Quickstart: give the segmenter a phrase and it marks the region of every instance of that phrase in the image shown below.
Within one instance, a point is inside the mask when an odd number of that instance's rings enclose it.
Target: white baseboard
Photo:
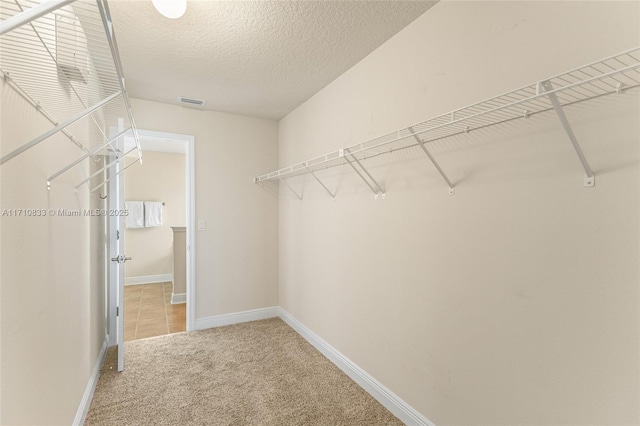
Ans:
[[[281,307],[264,308],[197,319],[195,329],[199,330],[276,317],[279,317],[359,385],[406,425],[413,426],[436,426],[429,420],[357,365],[300,322]]]
[[[246,322],[271,318],[278,317],[279,315],[279,307],[268,307],[259,309],[251,310],[228,314],[219,315],[205,318],[198,319],[196,320],[195,329],[200,330]]]
[[[172,293],[171,302],[171,304],[179,304],[186,303],[186,293],[184,293],[176,294]]]
[[[99,354],[92,369],[91,374],[72,424],[75,426],[79,426],[84,424],[87,415],[92,401],[93,396],[100,374],[100,370],[105,358],[108,345],[109,336],[107,334],[104,341]]]
[[[173,282],[173,274],[159,274],[161,275],[156,275],[140,276],[125,278],[125,285],[135,285],[155,283],[166,282]]]
[[[356,364],[338,351],[283,309],[278,307],[279,317],[310,343],[339,368],[399,419],[408,425],[430,426],[434,426],[434,424],[362,369]]]

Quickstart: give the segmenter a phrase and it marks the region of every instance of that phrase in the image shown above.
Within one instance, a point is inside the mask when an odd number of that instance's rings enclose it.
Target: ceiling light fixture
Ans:
[[[186,10],[187,4],[187,0],[152,0],[152,2],[157,11],[167,18],[174,19],[180,18],[184,14]]]

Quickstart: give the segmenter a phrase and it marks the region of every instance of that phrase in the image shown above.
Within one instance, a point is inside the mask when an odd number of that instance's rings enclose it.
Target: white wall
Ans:
[[[71,424],[77,411],[92,368],[98,360],[101,347],[105,339],[105,217],[15,216],[8,214],[0,216],[1,307],[0,399],[2,403],[1,424],[56,425]],[[59,134],[6,163],[0,169],[0,212],[6,209],[56,209],[75,210],[105,208],[97,193],[91,196],[85,186],[74,192],[75,185],[101,166],[93,161],[87,161],[54,180],[51,191],[46,190],[46,178],[83,154],[66,136]],[[2,113],[0,123],[0,155],[4,155],[53,127],[47,120],[3,81],[0,90]],[[68,118],[69,110],[83,109],[64,84],[48,88],[58,96],[58,109],[47,112],[61,120]],[[85,121],[72,126],[73,135],[85,143],[96,130]],[[83,89],[79,88],[80,96],[86,96]]]
[[[278,207],[277,194],[269,193],[251,181],[257,170],[277,168],[278,127],[275,121],[200,110],[136,99],[131,99],[137,126],[142,129],[192,135],[195,139],[195,217],[206,220],[206,231],[196,231],[196,319],[276,305],[278,301]]]
[[[457,186],[456,196],[449,196],[445,185],[420,150],[398,152],[366,162],[387,191],[387,199],[375,201],[371,192],[348,167],[324,171],[321,176],[339,194],[333,202],[313,179],[293,179],[291,184],[304,191],[304,201],[298,201],[280,185],[280,305],[436,424],[637,424],[639,420],[639,201],[639,98],[637,89],[567,109],[569,118],[597,177],[596,188],[582,188],[582,168],[556,118],[550,114],[430,144],[432,151]],[[432,117],[638,45],[640,5],[636,2],[441,2],[280,122],[280,168]]]
[[[172,226],[186,226],[185,169],[185,154],[148,151],[143,151],[143,165],[130,167],[125,173],[125,200],[150,201],[160,201],[165,203],[162,210],[163,218],[163,224],[159,227],[125,229],[125,253],[133,259],[126,263],[125,273],[126,278],[167,274],[173,274],[173,235]]]

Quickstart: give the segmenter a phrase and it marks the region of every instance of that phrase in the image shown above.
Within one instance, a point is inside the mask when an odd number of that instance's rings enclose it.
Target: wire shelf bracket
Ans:
[[[591,187],[595,186],[595,177],[578,142],[576,137],[568,120],[556,93],[553,90],[553,86],[551,82],[547,80],[539,83],[539,92],[549,92],[548,97],[559,120],[563,128],[570,140],[573,146],[585,172],[584,181],[584,187]]]
[[[137,163],[142,159],[140,158],[137,159],[133,161],[132,161],[127,165],[113,175],[108,178],[104,180],[99,184],[90,189],[90,193],[92,193],[101,188],[106,184],[111,181],[111,180],[125,171],[130,167],[135,164],[139,164]],[[76,187],[76,191],[77,189],[79,187]]]
[[[110,162],[106,165],[92,174],[76,185],[74,189],[76,190],[86,183],[90,181],[91,179],[99,174],[117,163],[122,160],[122,157],[117,157],[116,159]],[[122,156],[125,157],[132,152],[138,148],[134,147],[128,151]],[[107,182],[102,182],[105,183]]]
[[[327,187],[316,175],[309,167],[305,165],[306,168],[311,175],[324,189],[329,195],[332,199],[335,199],[336,194],[333,194]]]
[[[24,152],[50,137],[74,123],[80,120],[106,104],[121,94],[119,91],[94,105],[86,109],[75,116],[51,129],[27,143],[16,149],[10,153],[0,158],[0,165],[1,165]]]
[[[56,178],[80,163],[87,158],[92,156],[96,154],[101,151],[108,146],[113,148],[112,144],[118,139],[128,133],[133,129],[131,127],[122,131],[109,140],[104,144],[100,146],[92,152],[87,153],[73,162],[69,164],[57,172],[50,176],[47,180],[47,189],[51,189],[51,182]]]
[[[387,198],[385,193],[377,182],[373,177],[367,170],[353,153],[348,148],[344,148],[344,150],[340,151],[340,156],[344,158],[351,167],[364,182],[374,193],[374,197],[377,201],[379,198],[380,193],[383,199]],[[355,167],[354,162],[358,165],[363,172],[367,175],[371,182],[368,181],[359,170]],[[348,159],[350,155],[353,159]]]
[[[297,199],[301,201],[303,200],[303,196],[299,194],[282,178],[278,179],[285,184],[289,190]]]
[[[449,195],[455,195],[455,190],[454,186],[436,161],[431,153],[427,148],[423,140],[419,136],[415,135],[413,127],[408,127],[409,131],[413,133],[413,137],[417,142],[420,147],[427,156],[431,162],[445,181],[449,188]]]
[[[528,85],[443,114],[413,125],[360,143],[345,147],[315,158],[255,177],[253,182],[258,183],[314,173],[322,169],[349,165],[377,197],[386,195],[378,183],[362,164],[365,160],[392,152],[417,147],[427,156],[449,188],[449,194],[455,194],[455,188],[452,181],[438,163],[428,147],[429,143],[486,128],[548,112],[554,112],[571,142],[584,170],[583,186],[592,188],[595,184],[595,176],[587,161],[564,111],[567,107],[614,93],[621,94],[640,86],[640,46],[622,52]]]
[[[49,114],[41,104],[37,102],[23,90],[20,87],[17,83],[12,80],[10,74],[0,70],[2,76],[6,83],[10,85],[14,90],[17,93],[30,104],[46,118],[49,122],[55,126],[56,126],[60,123]],[[89,151],[85,146],[66,129],[62,129],[61,132],[66,135],[69,139],[81,149],[87,152]]]

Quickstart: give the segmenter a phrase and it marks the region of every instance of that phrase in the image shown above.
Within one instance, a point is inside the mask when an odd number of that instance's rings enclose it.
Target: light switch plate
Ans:
[[[198,230],[200,231],[204,231],[206,228],[206,224],[205,220],[201,219],[197,221],[198,226]]]

